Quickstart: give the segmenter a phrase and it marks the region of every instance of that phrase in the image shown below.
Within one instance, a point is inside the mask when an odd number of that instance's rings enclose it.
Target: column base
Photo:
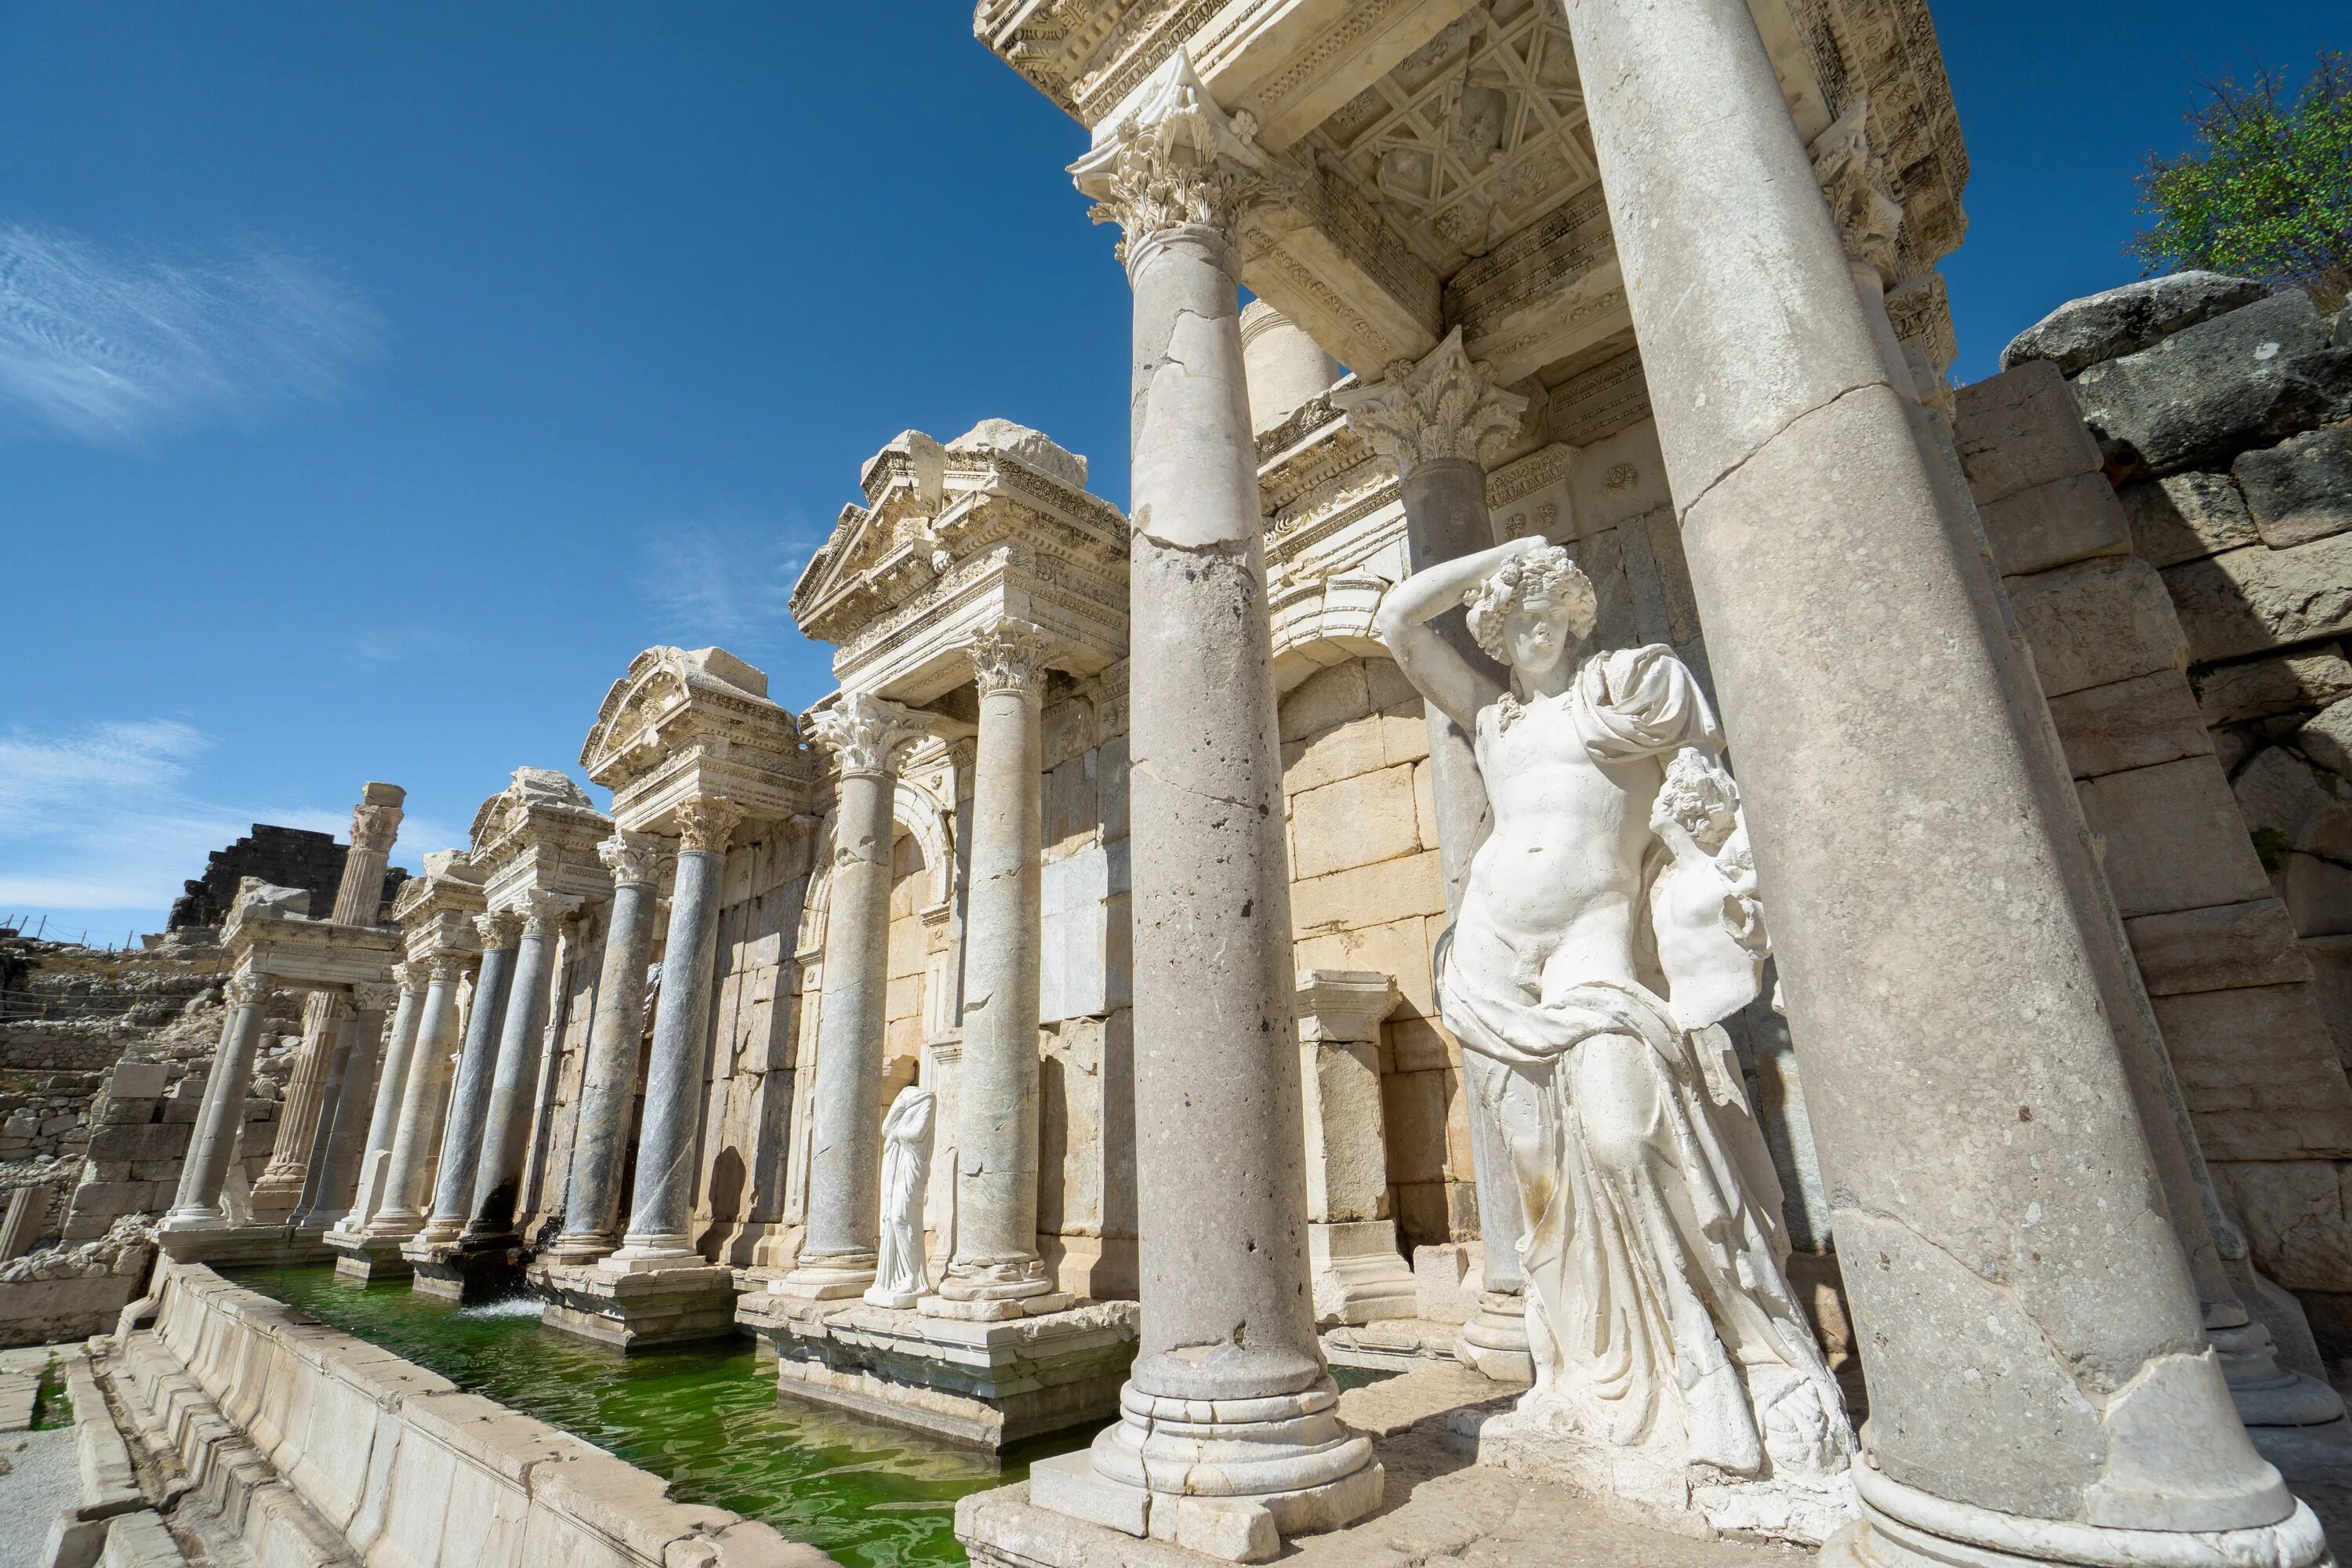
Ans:
[[[612,1236],[600,1234],[567,1234],[557,1237],[553,1243],[541,1249],[538,1258],[544,1263],[574,1266],[594,1263],[609,1256],[618,1248]]]
[[[1394,1221],[1311,1222],[1307,1233],[1312,1298],[1318,1329],[1418,1315],[1417,1282],[1410,1267],[1397,1249]]]
[[[291,1218],[299,1203],[307,1175],[306,1166],[273,1163],[252,1186],[250,1196],[251,1212],[257,1223],[283,1226]]]
[[[2269,1568],[2320,1568],[2334,1562],[2323,1528],[2307,1504],[2294,1499],[2288,1518],[2268,1526],[2222,1531],[2137,1530],[2021,1517],[1933,1496],[1896,1482],[1858,1462],[1853,1470],[1863,1514],[1825,1542],[1819,1560],[1823,1568],[2030,1568],[2060,1563],[2090,1568],[2216,1568],[2258,1563]]]
[[[161,1251],[178,1263],[201,1263],[216,1268],[289,1267],[329,1261],[333,1256],[317,1232],[295,1233],[284,1225],[233,1225],[222,1219],[183,1221],[167,1219],[157,1234]]]
[[[877,1259],[870,1254],[803,1262],[770,1286],[770,1293],[807,1300],[836,1300],[860,1297],[876,1281]]]
[[[413,1267],[402,1254],[402,1238],[337,1231],[327,1234],[326,1244],[334,1256],[336,1279],[361,1285],[412,1278]]]
[[[1421,1367],[1444,1365],[1456,1362],[1462,1324],[1415,1318],[1385,1318],[1360,1325],[1339,1325],[1323,1330],[1319,1335],[1327,1364],[1333,1367],[1403,1372]]]
[[[425,1222],[424,1216],[413,1213],[398,1214],[380,1213],[371,1218],[363,1231],[366,1236],[403,1242],[422,1233]]]
[[[408,1239],[401,1247],[401,1255],[412,1268],[412,1289],[420,1295],[455,1304],[473,1303],[517,1293],[522,1283],[523,1250],[510,1244],[475,1247],[459,1241],[432,1239],[428,1232]]]
[[[1517,1292],[1483,1291],[1475,1312],[1465,1323],[1454,1349],[1456,1360],[1496,1382],[1529,1384],[1535,1377],[1527,1328],[1525,1296]]]
[[[1859,1459],[1846,1471],[1822,1477],[1792,1475],[1734,1479],[1708,1467],[1675,1463],[1671,1456],[1600,1439],[1542,1414],[1515,1409],[1499,1414],[1469,1407],[1448,1415],[1448,1431],[1475,1452],[1478,1463],[1538,1479],[1559,1482],[1676,1533],[1704,1539],[1723,1535],[1767,1538],[1818,1547],[1857,1517],[1853,1476],[1864,1468]]]
[[[1112,1415],[1136,1348],[1139,1310],[1135,1302],[1091,1302],[1007,1321],[945,1318],[910,1310],[826,1303],[773,1290],[740,1299],[734,1320],[774,1350],[780,1393],[991,1450]]]
[[[700,1261],[667,1268],[613,1268],[611,1263],[565,1264],[541,1259],[529,1269],[529,1282],[535,1292],[551,1300],[541,1319],[543,1327],[625,1352],[729,1337],[736,1333],[736,1292],[733,1270]]]
[[[909,1302],[877,1300],[875,1291],[869,1289],[863,1298],[867,1304],[894,1307],[908,1306],[928,1317],[965,1321],[1011,1321],[1044,1316],[1072,1309],[1076,1299],[1067,1293],[1056,1291],[1037,1292],[1016,1298],[951,1299],[944,1295],[923,1295]]]

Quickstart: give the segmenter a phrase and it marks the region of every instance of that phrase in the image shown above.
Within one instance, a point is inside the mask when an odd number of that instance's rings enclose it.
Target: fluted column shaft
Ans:
[[[456,1239],[468,1219],[486,1131],[496,1056],[507,1010],[520,923],[514,916],[500,913],[477,917],[484,949],[451,1095],[449,1116],[444,1133],[431,1215],[422,1234],[433,1242]]]
[[[678,808],[680,844],[666,940],[662,992],[654,1026],[628,1227],[621,1247],[605,1261],[618,1265],[698,1260],[689,1230],[697,1137],[709,1050],[709,994],[715,962],[718,910],[729,840],[742,814],[727,800],[706,796]]]
[[[572,1154],[563,1233],[555,1245],[555,1255],[575,1261],[600,1257],[614,1247],[620,1184],[643,1031],[645,989],[653,938],[661,855],[659,842],[639,835],[617,833],[599,847],[600,857],[615,876],[614,894],[602,960]]]
[[[879,1234],[881,1090],[886,1018],[887,926],[894,834],[894,749],[906,736],[904,710],[868,696],[853,693],[812,721],[817,741],[832,752],[839,768],[808,1163],[807,1226],[796,1266],[782,1285],[790,1291],[819,1297],[856,1295],[874,1280]]]
[[[352,1206],[336,1225],[340,1230],[364,1226],[383,1203],[384,1188],[381,1180],[371,1182],[372,1165],[387,1163],[397,1130],[411,1061],[417,1037],[425,989],[421,971],[404,964],[393,967],[398,997],[376,1082],[359,1166],[360,1174]]]
[[[419,1016],[379,1205],[367,1226],[370,1235],[400,1237],[415,1234],[424,1223],[435,1139],[442,1124],[457,1014],[457,987],[466,963],[462,956],[444,953],[432,959],[427,987]]]
[[[284,1090],[269,1161],[253,1189],[255,1217],[266,1223],[278,1223],[290,1216],[304,1194],[315,1141],[320,1132],[328,1085],[332,1077],[351,1007],[345,996],[331,992],[314,992],[304,1000],[302,1045]]]
[[[966,914],[963,1031],[957,1094],[955,1242],[939,1294],[953,1300],[1011,1300],[1053,1290],[1037,1251],[1042,817],[1040,714],[1047,644],[1038,627],[1008,620],[982,634],[971,651],[980,694]]]
[[[466,1230],[468,1239],[496,1239],[510,1236],[527,1147],[549,1006],[550,978],[559,923],[577,910],[579,900],[536,891],[527,897],[522,915],[523,928],[513,968],[485,1116],[483,1150],[475,1175]]]
[[[259,976],[240,973],[226,987],[228,1010],[173,1208],[163,1223],[167,1230],[216,1226],[225,1223],[219,1203],[249,1089],[269,987]]]
[[[2316,1561],[2325,1537],[2247,1443],[2210,1349],[2102,997],[2095,917],[2078,906],[2083,860],[2035,714],[2007,684],[2003,612],[1952,475],[1921,442],[1866,311],[1756,25],[1742,0],[1567,0],[1594,142],[1732,752],[1736,755],[1858,1340],[1869,1348],[1872,1414],[1853,1476],[1868,1521],[1832,1542],[1824,1560],[1874,1563]]]

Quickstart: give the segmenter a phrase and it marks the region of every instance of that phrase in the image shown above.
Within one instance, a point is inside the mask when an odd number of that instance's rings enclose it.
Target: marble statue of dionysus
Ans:
[[[1493,816],[1437,964],[1441,1018],[1464,1047],[1473,1085],[1505,1127],[1526,1208],[1523,1249],[1536,1384],[1510,1419],[1518,1430],[1640,1454],[1665,1472],[1738,1482],[1840,1481],[1854,1446],[1840,1393],[1785,1276],[1779,1187],[1720,1020],[1757,998],[1766,942],[1736,785],[1720,760],[1722,740],[1706,697],[1687,668],[1663,646],[1587,653],[1597,609],[1593,586],[1563,550],[1533,537],[1423,570],[1389,592],[1379,619],[1381,636],[1414,686],[1469,734]],[[1464,604],[1472,637],[1510,674],[1505,690],[1426,624]]]

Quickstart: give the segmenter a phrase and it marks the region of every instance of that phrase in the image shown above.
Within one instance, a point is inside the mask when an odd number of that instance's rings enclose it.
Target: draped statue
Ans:
[[[884,1120],[879,1232],[876,1279],[863,1294],[866,1303],[887,1308],[909,1309],[929,1290],[923,1212],[931,1155],[935,1120],[935,1096],[929,1089],[911,1085],[899,1092]]]
[[[1689,669],[1662,645],[1578,656],[1595,622],[1594,588],[1562,550],[1536,538],[1428,568],[1391,591],[1380,632],[1411,681],[1470,735],[1493,816],[1437,962],[1440,1015],[1471,1059],[1470,1079],[1503,1127],[1519,1180],[1533,1390],[1485,1434],[1517,1454],[1555,1454],[1613,1489],[1678,1510],[1739,1493],[1732,1523],[1812,1539],[1846,1510],[1844,1471],[1854,1444],[1839,1390],[1785,1277],[1780,1186],[1720,1021],[1757,998],[1768,942],[1738,797],[1711,709]],[[1506,690],[1425,624],[1454,605],[1466,605],[1470,634],[1512,677]],[[1795,1525],[1757,1491],[1800,1497]]]

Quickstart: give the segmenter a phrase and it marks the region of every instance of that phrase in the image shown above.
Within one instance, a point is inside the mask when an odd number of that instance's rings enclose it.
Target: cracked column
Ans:
[[[173,1207],[160,1226],[163,1246],[170,1252],[173,1233],[226,1228],[227,1223],[219,1202],[238,1133],[270,987],[264,977],[247,971],[234,976],[224,989],[228,1009]]]
[[[936,1298],[925,1298],[922,1310],[938,1315],[1019,1317],[1026,1310],[1069,1304],[1046,1274],[1036,1248],[1039,1167],[1041,868],[1043,847],[1041,700],[1049,637],[1034,625],[1007,617],[980,633],[970,648],[980,699],[965,935],[963,1036],[957,1098],[954,1249]]]
[[[620,1184],[643,1031],[645,988],[653,940],[658,882],[667,853],[663,843],[652,836],[617,831],[597,847],[601,863],[614,875],[614,894],[599,973],[567,1188],[564,1230],[549,1253],[553,1261],[571,1263],[590,1262],[612,1251],[616,1244]]]
[[[1090,1449],[1034,1467],[1031,1497],[1037,1506],[1226,1559],[1256,1562],[1277,1552],[1283,1534],[1337,1526],[1378,1507],[1383,1485],[1368,1440],[1340,1425],[1307,1289],[1307,1206],[1283,793],[1256,469],[1238,325],[1236,220],[1267,168],[1247,120],[1227,120],[1180,50],[1141,87],[1127,117],[1101,127],[1072,174],[1101,221],[1118,222],[1134,302],[1130,605],[1133,860],[1135,1153],[1142,1313],[1140,1350],[1121,1398],[1122,1416]]]
[[[344,1025],[322,1117],[323,1134],[315,1142],[312,1170],[306,1183],[306,1206],[296,1222],[299,1228],[324,1229],[341,1220],[351,1210],[380,1063],[386,1013],[401,992],[394,984],[360,983],[352,985],[352,1015]]]
[[[1908,416],[1752,18],[1740,0],[1567,0],[1594,142],[1729,740],[1740,775],[1873,1405],[1853,1477],[1866,1514],[1823,1550],[1837,1563],[2313,1564],[2327,1552],[2317,1521],[2250,1447],[2210,1348],[2102,996],[2095,923],[2075,902],[2082,855],[2033,712],[2011,690],[2001,607],[1965,510]]]
[[[352,1205],[333,1227],[339,1232],[354,1233],[363,1230],[383,1201],[384,1177],[396,1131],[426,992],[425,965],[403,963],[393,966],[392,973],[398,998],[376,1082]]]
[[[665,948],[662,995],[655,1019],[628,1228],[621,1247],[603,1261],[607,1269],[673,1263],[701,1264],[688,1231],[695,1171],[692,1164],[709,1050],[709,996],[715,956],[719,900],[729,840],[743,814],[725,798],[706,795],[675,808],[680,839]]]
[[[1406,516],[1409,567],[1414,572],[1493,546],[1494,533],[1487,503],[1486,465],[1517,436],[1528,399],[1494,385],[1491,365],[1468,360],[1458,327],[1417,365],[1403,359],[1388,365],[1381,383],[1334,395],[1352,428],[1395,465]],[[1517,1247],[1526,1224],[1518,1182],[1498,1120],[1496,1102],[1508,1070],[1477,1052],[1463,1055],[1480,1225],[1483,1286],[1480,1306],[1457,1343],[1458,1359],[1501,1381],[1531,1380],[1524,1284]],[[1457,909],[1474,855],[1486,837],[1492,821],[1471,738],[1434,705],[1424,705],[1431,772],[1449,921]],[[1465,659],[1507,686],[1508,679],[1470,637],[1463,610],[1455,607],[1430,624]]]
[[[407,1253],[415,1261],[421,1247],[455,1242],[469,1218],[474,1185],[485,1136],[497,1048],[509,1003],[509,984],[523,921],[511,912],[490,912],[475,918],[482,946],[480,966],[452,1089],[449,1113],[443,1134],[430,1216]]]
[[[366,1226],[369,1236],[404,1238],[421,1230],[425,1216],[428,1184],[450,1077],[449,1058],[457,1044],[457,989],[471,955],[457,952],[439,952],[426,959],[427,984],[383,1184],[381,1202]]]
[[[536,888],[523,895],[518,912],[522,923],[486,1114],[482,1156],[478,1164],[464,1238],[470,1247],[498,1247],[512,1245],[515,1199],[520,1184],[549,1008],[551,972],[559,925],[577,913],[582,900]]]
[[[272,1224],[289,1219],[304,1199],[317,1142],[329,1135],[322,1118],[327,1086],[340,1051],[344,1003],[338,996],[320,992],[305,1002],[303,1052],[286,1088],[269,1163],[251,1193],[256,1219]],[[354,808],[351,836],[331,920],[339,925],[376,925],[389,855],[402,820],[404,792],[397,786],[371,782],[363,786],[362,802]]]
[[[835,761],[838,791],[828,897],[808,1175],[807,1227],[795,1266],[771,1290],[815,1300],[858,1296],[875,1279],[879,1230],[881,1094],[886,1016],[888,903],[894,835],[895,751],[919,732],[904,707],[864,693],[848,692],[834,707],[806,717],[805,727]]]

